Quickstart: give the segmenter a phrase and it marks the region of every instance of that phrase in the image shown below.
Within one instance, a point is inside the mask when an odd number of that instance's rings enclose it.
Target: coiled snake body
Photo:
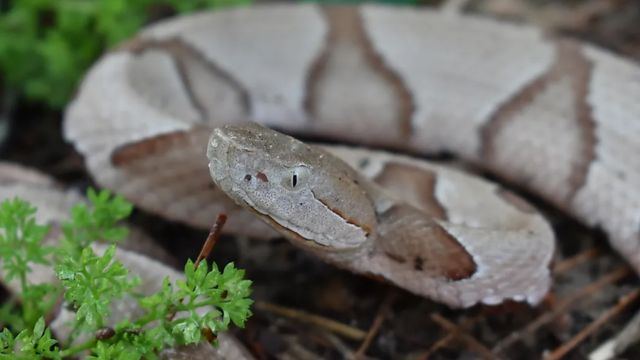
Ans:
[[[311,146],[249,122],[295,134],[423,154],[449,152],[531,191],[588,224],[604,229],[615,249],[640,271],[640,86],[640,68],[632,62],[595,47],[571,40],[548,37],[535,28],[453,13],[377,6],[324,8],[313,5],[280,5],[193,15],[151,26],[130,42],[103,57],[91,70],[66,115],[65,134],[85,156],[88,166],[98,182],[123,194],[142,207],[197,226],[208,226],[217,211],[230,213],[229,231],[254,236],[273,236],[274,232],[229,200],[228,196],[252,210],[295,243],[329,261],[358,272],[380,276],[407,289],[453,306],[470,306],[479,302],[495,304],[509,298],[537,303],[549,288],[549,264],[553,251],[553,233],[544,219],[523,200],[493,184],[417,159],[368,150]],[[213,189],[204,154],[212,128],[217,128],[209,141],[210,170],[218,188]]]

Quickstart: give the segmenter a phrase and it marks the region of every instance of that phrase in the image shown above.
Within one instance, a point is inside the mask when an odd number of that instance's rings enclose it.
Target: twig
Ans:
[[[599,346],[589,354],[589,360],[599,360],[612,359],[623,352],[632,345],[638,342],[640,338],[640,312],[636,312],[634,316],[625,326],[620,332],[610,339]]]
[[[456,334],[457,337],[467,345],[469,349],[475,352],[483,358],[486,359],[496,359],[496,356],[488,348],[455,324],[451,322],[447,319],[436,313],[430,315],[431,319],[443,328],[452,333]]]
[[[426,351],[418,356],[416,360],[426,360],[430,358],[436,351],[442,348],[447,346],[450,342],[456,339],[458,335],[451,332],[448,332],[445,336],[441,338],[437,341]]]
[[[378,333],[396,297],[396,292],[394,289],[390,289],[379,307],[375,318],[364,340],[354,355],[354,359],[358,360],[363,359],[365,355],[367,350],[370,346],[372,341]]]
[[[553,271],[554,275],[561,274],[579,265],[599,256],[602,252],[597,248],[593,247],[586,250],[566,259],[557,262],[554,267]]]
[[[579,300],[592,298],[588,295],[597,291],[607,285],[615,282],[631,274],[631,269],[625,266],[618,268],[591,284],[576,291],[559,302],[554,309],[541,315],[520,331],[515,331],[493,347],[494,354],[498,354],[506,349],[518,341],[531,334],[563,313],[573,304]]]
[[[554,350],[549,355],[545,356],[545,360],[556,360],[560,359],[605,323],[616,316],[637,299],[640,297],[640,289],[636,289],[631,292],[620,299],[618,303],[613,307],[609,309],[598,318],[583,329],[571,339],[567,342]]]
[[[262,301],[255,301],[255,307],[256,309],[273,313],[285,317],[305,323],[314,325],[323,328],[350,339],[358,341],[365,339],[367,333],[361,330],[328,318],[323,317],[298,310],[296,310]]]
[[[283,337],[287,345],[285,354],[278,354],[284,358],[296,359],[305,360],[318,359],[318,354],[316,354],[305,347],[306,343],[301,343],[297,337],[292,335]]]
[[[458,337],[459,333],[458,331],[454,332],[449,332],[434,343],[432,345],[429,349],[424,352],[416,357],[416,360],[426,360],[431,356],[438,350],[446,346]],[[479,320],[479,317],[465,319],[456,329],[467,331],[468,327],[472,325]]]
[[[225,223],[226,223],[227,217],[225,214],[221,213],[218,216],[214,224],[211,228],[207,238],[199,254],[195,263],[195,267],[197,268],[202,260],[207,258],[211,253],[220,236],[221,231]]]
[[[342,359],[351,359],[355,356],[353,350],[348,347],[343,341],[340,337],[329,331],[323,331],[319,334],[333,347],[331,348],[340,353]]]
[[[211,228],[207,238],[205,241],[195,262],[194,267],[197,268],[202,260],[207,258],[211,253],[220,235],[222,229],[226,221],[227,217],[225,214],[221,213],[218,216],[214,224]],[[167,321],[173,320],[176,315],[176,311],[174,310],[169,313],[167,317]],[[180,303],[181,305],[184,299],[180,299]]]

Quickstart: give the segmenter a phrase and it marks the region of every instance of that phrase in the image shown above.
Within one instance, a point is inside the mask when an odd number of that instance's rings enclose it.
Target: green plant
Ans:
[[[5,281],[16,281],[20,289],[19,301],[5,302],[0,309],[0,359],[65,359],[88,350],[90,359],[155,359],[159,350],[172,346],[197,343],[210,335],[226,330],[231,323],[242,327],[250,314],[250,281],[244,278],[244,271],[229,263],[221,272],[214,263],[210,268],[205,261],[197,265],[189,260],[185,266],[185,279],[172,282],[165,277],[161,290],[149,296],[143,296],[134,291],[140,283],[140,278],[131,277],[125,266],[115,258],[116,242],[128,236],[126,228],[118,225],[119,221],[129,216],[133,207],[121,197],[88,190],[90,205],[78,204],[72,208],[70,220],[62,224],[62,233],[57,245],[45,245],[44,240],[49,232],[48,227],[37,224],[34,217],[36,209],[23,200],[17,198],[0,203],[0,256]],[[61,297],[76,311],[69,338],[63,344],[53,338],[44,321]],[[123,321],[112,327],[108,327],[111,302],[126,296],[135,298],[146,313],[140,317]],[[48,284],[33,284],[28,280],[34,264],[52,266],[60,282]],[[91,245],[98,240],[104,240],[112,243],[101,255],[94,252]],[[88,340],[73,341],[80,338]]]
[[[143,25],[151,21],[159,9],[166,7],[180,13],[193,11],[199,9],[248,4],[253,0],[204,0],[194,1],[172,0],[140,0],[134,1],[118,0],[14,0],[9,2],[4,10],[0,1],[0,72],[7,88],[25,95],[32,100],[43,101],[55,108],[62,107],[70,97],[83,73],[101,52],[135,33]]]

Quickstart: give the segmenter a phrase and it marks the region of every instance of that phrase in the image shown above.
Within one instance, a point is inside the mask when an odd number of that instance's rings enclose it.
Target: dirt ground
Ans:
[[[320,358],[334,359],[349,358],[358,352],[375,359],[472,359],[478,358],[537,359],[542,353],[550,358],[583,359],[594,349],[621,329],[640,307],[637,279],[621,259],[608,247],[605,236],[594,230],[589,230],[535,198],[531,198],[552,220],[559,240],[557,258],[554,265],[555,283],[551,293],[540,307],[534,308],[521,304],[511,303],[493,307],[479,306],[466,310],[453,310],[386,285],[333,268],[299,251],[283,240],[267,243],[245,239],[223,238],[215,249],[214,260],[220,263],[232,261],[247,270],[248,277],[254,281],[254,315],[244,330],[235,332],[239,339],[259,358],[305,359]],[[588,41],[640,61],[640,2],[636,0],[576,0],[563,2],[547,0],[484,0],[467,3],[467,11],[516,22],[530,22],[556,33]],[[34,167],[55,177],[69,187],[84,188],[94,184],[84,168],[82,159],[61,136],[61,113],[20,100],[10,113],[11,131],[1,150],[2,159]],[[153,236],[181,261],[195,256],[206,233],[137,210],[131,221]],[[640,358],[640,345],[627,350],[627,358]],[[341,324],[340,331],[331,330],[335,322]]]

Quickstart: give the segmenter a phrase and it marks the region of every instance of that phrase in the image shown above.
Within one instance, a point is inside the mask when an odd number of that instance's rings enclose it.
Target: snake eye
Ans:
[[[282,180],[284,187],[290,190],[297,190],[303,187],[306,183],[310,172],[308,168],[304,166],[297,166],[289,169],[288,173]]]

